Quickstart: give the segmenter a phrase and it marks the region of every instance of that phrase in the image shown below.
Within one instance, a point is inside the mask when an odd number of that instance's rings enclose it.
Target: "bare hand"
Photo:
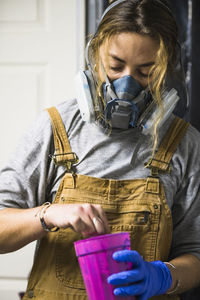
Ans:
[[[45,222],[49,228],[54,227],[64,228],[71,227],[75,231],[79,233],[85,237],[97,234],[102,234],[110,232],[106,215],[103,209],[100,205],[88,204],[52,204],[47,210],[44,217],[45,218]]]

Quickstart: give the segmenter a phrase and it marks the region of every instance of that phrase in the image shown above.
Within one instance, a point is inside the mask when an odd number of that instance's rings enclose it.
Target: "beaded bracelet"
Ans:
[[[45,202],[42,206],[41,211],[40,209],[39,215],[40,221],[43,229],[48,232],[55,232],[59,230],[59,228],[57,227],[52,228],[48,228],[48,227],[45,222],[44,217],[44,215],[46,211],[51,205],[51,203],[49,202]]]
[[[170,291],[165,293],[168,295],[170,295],[176,293],[180,286],[180,281],[179,278],[176,282],[175,287]],[[174,269],[176,270],[176,268],[173,264],[168,262],[164,262],[165,264],[170,266]]]

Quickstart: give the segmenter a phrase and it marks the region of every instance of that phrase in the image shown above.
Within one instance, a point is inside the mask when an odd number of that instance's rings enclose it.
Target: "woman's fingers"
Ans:
[[[94,225],[89,216],[83,214],[82,216],[77,216],[79,215],[75,214],[70,217],[70,227],[75,231],[79,233],[83,236],[86,237],[95,234],[96,230]]]
[[[98,221],[103,223],[104,231],[106,233],[110,233],[110,229],[109,227],[107,218],[105,212],[101,206],[99,205],[94,205],[97,211],[98,211],[99,219],[97,217],[97,223]]]
[[[118,251],[114,252],[113,257],[116,260],[120,262],[131,262],[133,267],[140,267],[142,266],[144,262],[142,257],[137,251],[131,250],[121,250],[123,251]]]
[[[93,217],[92,219],[96,232],[99,234],[105,233],[105,227],[103,223],[103,222],[100,217],[96,216],[97,217]]]
[[[103,209],[100,205],[91,205],[91,207],[90,216],[94,225],[97,234],[101,234],[108,233],[109,231],[108,223],[107,218]]]
[[[55,226],[63,228],[71,227],[75,231],[79,233],[85,237],[96,234],[102,234],[110,232],[106,215],[103,209],[100,205],[86,204],[53,204],[48,209],[45,215],[45,220],[48,225],[52,227]]]
[[[73,213],[69,218],[69,222],[72,228],[76,231],[83,235],[84,237],[93,235],[97,234],[101,234],[108,233],[109,231],[108,222],[106,216],[106,215],[103,209],[100,205],[84,204],[79,205],[75,204],[70,206],[70,208],[73,212]],[[68,206],[67,203],[66,206]]]

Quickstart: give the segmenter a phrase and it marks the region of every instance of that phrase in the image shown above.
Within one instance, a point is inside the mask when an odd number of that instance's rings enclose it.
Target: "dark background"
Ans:
[[[182,61],[185,72],[187,88],[188,92],[188,97],[181,95],[180,106],[187,106],[187,110],[185,110],[180,107],[177,113],[179,115],[190,122],[190,123],[200,131],[200,102],[199,98],[200,88],[200,0],[168,0],[170,4],[178,25],[179,31],[179,40],[181,44],[182,52]],[[106,7],[108,6],[109,2],[108,0],[86,0],[86,35],[87,37],[91,34],[95,32],[102,14]]]
[[[178,25],[179,31],[179,42],[181,43],[182,55],[182,61],[186,77],[186,82],[188,93],[188,97],[183,96],[183,98],[178,102],[182,101],[183,106],[187,106],[186,111],[180,108],[179,115],[190,122],[195,127],[200,131],[200,101],[199,97],[200,91],[200,0],[168,0],[170,4]],[[86,13],[87,17],[86,28],[86,37],[95,32],[102,14],[105,9],[109,4],[109,0],[86,0]],[[181,300],[200,300],[200,285],[199,287],[181,295]]]

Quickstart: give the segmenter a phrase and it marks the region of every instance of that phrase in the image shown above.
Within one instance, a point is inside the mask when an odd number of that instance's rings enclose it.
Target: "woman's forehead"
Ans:
[[[154,60],[156,56],[157,52],[159,48],[158,42],[149,36],[145,35],[141,35],[136,33],[129,32],[125,32],[123,33],[116,34],[112,36],[111,36],[109,40],[107,42],[103,43],[101,47],[100,48],[100,55],[103,56],[110,56],[111,58],[115,58],[115,57],[126,61],[130,59],[136,59],[136,57],[138,61],[149,60]]]

